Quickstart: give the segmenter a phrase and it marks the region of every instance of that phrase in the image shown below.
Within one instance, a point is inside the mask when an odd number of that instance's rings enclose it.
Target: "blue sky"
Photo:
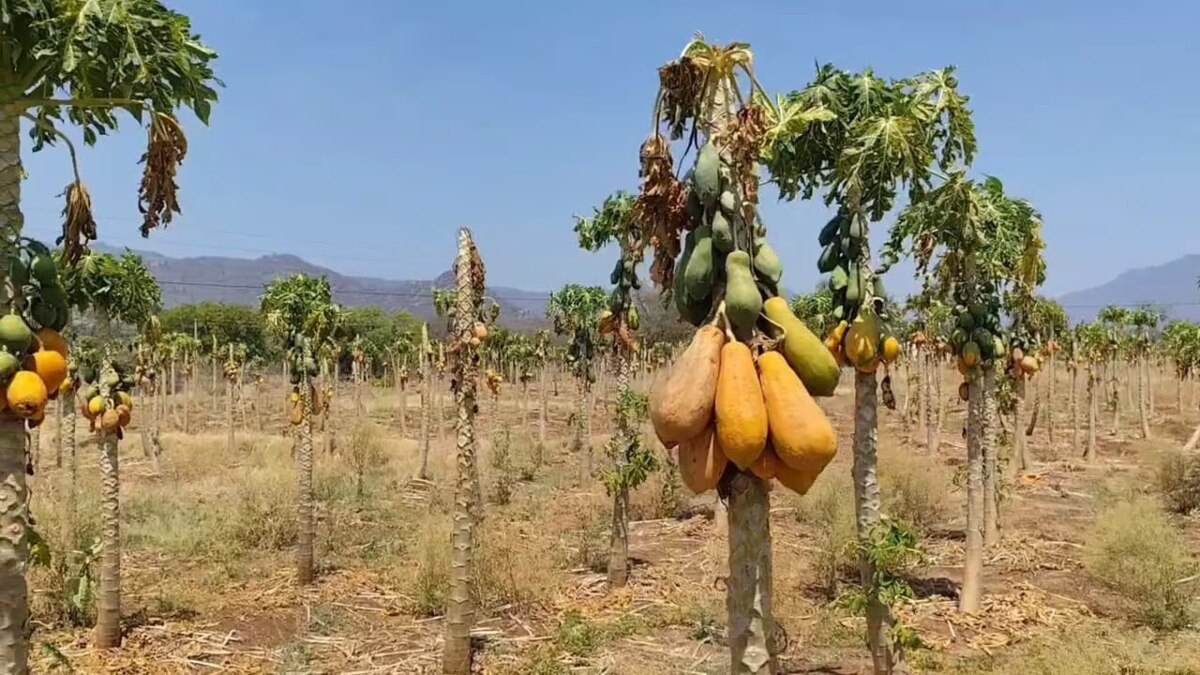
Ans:
[[[1049,275],[1046,291],[1054,295],[1101,283],[1127,268],[1157,264],[1200,250],[1200,232],[1191,199],[1200,178],[1196,41],[1200,4],[1180,1],[1145,3],[1014,0],[1006,2],[681,2],[415,2],[391,0],[182,0],[168,3],[189,15],[206,41],[221,53],[217,71],[227,84],[208,129],[189,119],[190,153],[181,174],[183,217],[165,231],[140,239],[136,198],[143,133],[132,124],[82,155],[83,172],[93,192],[102,241],[181,255],[255,256],[288,252],[347,273],[401,279],[430,278],[450,267],[457,226],[473,227],[493,284],[548,291],[569,282],[605,283],[613,255],[579,252],[571,231],[572,213],[586,213],[614,188],[636,188],[637,148],[648,131],[658,65],[674,57],[696,29],[715,40],[751,42],[764,87],[778,92],[801,88],[818,60],[895,77],[954,63],[974,111],[981,145],[975,171],[1000,176],[1009,192],[1032,200],[1045,216]],[[770,234],[786,265],[785,286],[806,291],[816,280],[816,231],[827,217],[819,205],[771,202],[762,209]],[[52,149],[27,157],[24,197],[28,233],[49,239],[59,227],[60,193],[70,176],[65,152]],[[889,289],[902,292],[912,287],[908,269],[895,271]]]

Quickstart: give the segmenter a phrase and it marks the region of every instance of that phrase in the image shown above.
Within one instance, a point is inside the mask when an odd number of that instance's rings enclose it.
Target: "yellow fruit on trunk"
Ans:
[[[899,358],[901,351],[901,346],[899,340],[892,335],[884,339],[882,347],[882,354],[884,361],[890,364],[894,362]]]
[[[115,395],[115,400],[118,406],[123,405],[130,409],[131,412],[133,408],[133,401],[132,397],[129,393],[122,391],[118,391]]]
[[[779,467],[781,462],[768,441],[767,445],[760,456],[750,468],[751,472],[763,480],[772,480],[777,476]]]
[[[832,459],[837,449],[837,435],[824,412],[807,392],[799,379],[777,352],[767,352],[761,356],[758,362],[759,375],[767,411],[770,441],[775,453],[784,464],[806,474],[813,473],[813,480]]]
[[[42,349],[27,357],[24,364],[25,370],[36,372],[41,378],[48,391],[55,391],[67,379],[67,360],[60,352]]]
[[[779,297],[773,297],[764,302],[763,311],[769,320],[781,328],[784,333],[782,352],[789,365],[793,368],[810,393],[815,396],[832,396],[836,389],[840,375],[840,368],[831,351],[823,347],[822,341],[808,329],[802,321],[795,316],[784,299]]]
[[[1040,365],[1037,359],[1032,356],[1026,356],[1020,360],[1020,368],[1027,374],[1031,375],[1036,373],[1040,370]]]
[[[101,396],[95,396],[86,403],[85,416],[91,419],[95,419],[105,412],[107,409],[107,401]]]
[[[677,458],[681,479],[688,489],[698,495],[713,489],[718,483],[728,464],[728,460],[717,443],[714,428],[710,425],[697,437],[681,442],[677,447]]]
[[[21,417],[28,418],[35,416],[44,410],[48,399],[48,392],[42,379],[36,372],[21,370],[14,375],[7,388],[6,393],[8,408]]]
[[[104,412],[100,419],[100,428],[106,432],[115,432],[120,426],[120,417],[119,412],[115,409],[111,409]]]
[[[743,470],[749,468],[763,451],[768,437],[767,411],[751,351],[746,344],[734,341],[726,344],[722,349],[716,396],[716,428],[717,442],[727,457]],[[780,355],[776,353],[780,360],[798,382],[797,377]]]
[[[721,362],[721,350],[726,337],[718,327],[710,325],[697,330],[690,344],[665,376],[655,384],[650,397],[650,418],[657,437],[665,443],[679,443],[699,436],[712,420]]]
[[[876,357],[879,343],[879,320],[871,313],[862,313],[855,320],[846,333],[844,341],[844,350],[847,361],[857,368],[866,367]]]
[[[64,338],[58,332],[48,328],[43,328],[36,333],[37,340],[41,345],[42,349],[53,351],[60,354],[64,359],[69,358],[69,348]]]

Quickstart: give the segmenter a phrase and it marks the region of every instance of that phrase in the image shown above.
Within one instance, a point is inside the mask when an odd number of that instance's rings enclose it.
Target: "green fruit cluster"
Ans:
[[[70,312],[66,293],[60,281],[58,268],[52,253],[44,244],[32,239],[22,238],[15,254],[8,260],[8,276],[10,284],[6,290],[9,294],[8,301],[10,305],[18,307],[24,315],[27,322],[36,328],[49,328],[59,332],[70,322]]]
[[[978,288],[981,299],[970,303],[960,297],[954,308],[953,316],[955,323],[949,337],[949,344],[953,354],[959,358],[961,368],[970,372],[979,367],[990,367],[996,358],[1003,358],[1007,351],[1002,335],[1000,323],[1000,304],[993,286],[985,284]]]
[[[290,384],[295,385],[300,384],[303,375],[309,378],[317,377],[320,373],[318,364],[311,354],[311,342],[309,338],[296,331],[290,331],[286,339],[286,345],[289,356],[289,362]]]
[[[850,321],[854,319],[867,294],[866,284],[871,284],[870,295],[875,298],[884,298],[885,292],[881,278],[862,267],[859,262],[863,249],[867,242],[864,221],[860,218],[853,218],[844,207],[820,230],[817,243],[822,247],[817,266],[820,273],[829,275],[828,285],[833,297],[833,314],[835,319]]]
[[[714,288],[723,287],[727,315],[735,331],[744,336],[749,335],[760,316],[764,298],[777,297],[783,270],[782,261],[765,237],[765,228],[753,208],[745,208],[737,186],[733,181],[730,156],[709,142],[700,149],[695,165],[687,178],[689,231],[685,238],[682,253],[676,264],[673,292],[677,311],[682,318],[693,325],[701,326],[713,311]]]
[[[88,401],[103,394],[103,387],[109,390],[108,397],[112,397],[117,392],[131,393],[136,385],[136,379],[133,374],[133,367],[126,359],[116,358],[111,361],[112,370],[102,377],[98,363],[91,359],[86,359],[80,363],[77,371],[81,380],[89,386],[84,391],[84,400]]]
[[[638,311],[629,298],[632,291],[641,289],[641,283],[637,276],[636,264],[634,260],[622,256],[617,261],[610,275],[610,283],[615,287],[609,298],[608,311],[613,314],[624,313],[625,323],[631,330],[637,330],[640,325],[640,317]]]

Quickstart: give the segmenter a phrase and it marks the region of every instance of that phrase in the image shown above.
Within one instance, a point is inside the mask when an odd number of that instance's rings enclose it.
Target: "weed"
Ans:
[[[1200,508],[1200,455],[1193,453],[1187,453],[1177,450],[1171,450],[1163,453],[1158,466],[1158,486],[1163,495],[1166,508],[1174,513],[1187,514]]]

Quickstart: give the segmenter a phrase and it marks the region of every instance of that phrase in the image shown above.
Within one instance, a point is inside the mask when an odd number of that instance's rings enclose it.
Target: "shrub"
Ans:
[[[884,457],[878,470],[884,512],[894,520],[907,526],[920,535],[927,535],[945,522],[947,515],[948,494],[950,482],[945,470],[941,464],[925,458],[908,455],[889,455]]]
[[[796,518],[814,540],[815,558],[814,565],[818,575],[818,584],[825,597],[831,600],[839,596],[839,581],[857,576],[856,537],[853,492],[844,480],[831,480],[832,476],[824,480],[819,480],[804,499],[797,501]]]
[[[1200,454],[1185,453],[1176,449],[1163,453],[1158,468],[1158,486],[1163,495],[1166,508],[1174,513],[1187,514],[1200,508]]]
[[[1188,626],[1194,617],[1188,586],[1177,582],[1188,576],[1192,567],[1183,539],[1152,499],[1138,497],[1107,508],[1101,513],[1087,542],[1085,562],[1088,571],[1120,596],[1125,610],[1132,620],[1158,630],[1172,630]]]

